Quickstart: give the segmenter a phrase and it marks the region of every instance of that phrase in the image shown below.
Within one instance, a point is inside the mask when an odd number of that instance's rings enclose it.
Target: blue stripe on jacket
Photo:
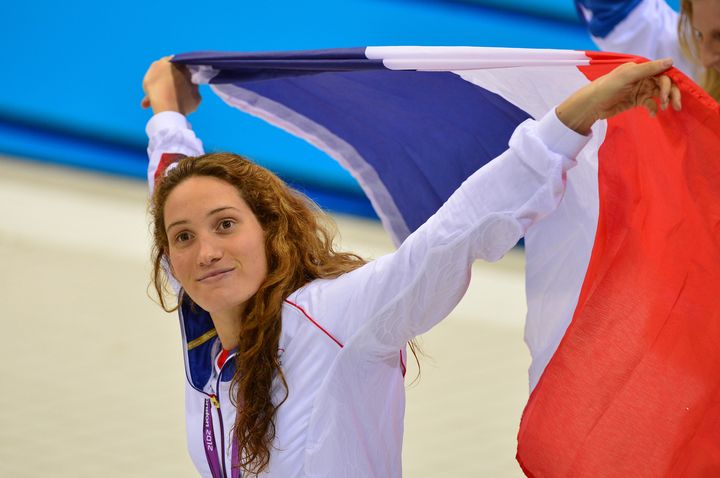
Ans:
[[[587,28],[593,36],[603,38],[609,34],[618,24],[628,16],[631,12],[643,0],[575,0],[576,7],[581,21],[586,24]],[[591,12],[590,18],[586,18],[585,10]]]

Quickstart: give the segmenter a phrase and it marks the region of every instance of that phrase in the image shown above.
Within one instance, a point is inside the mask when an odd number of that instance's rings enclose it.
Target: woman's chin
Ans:
[[[214,298],[214,300],[205,300],[201,303],[197,303],[202,309],[206,311],[213,317],[221,317],[219,316],[228,317],[239,317],[244,302],[238,302],[236,298],[233,300],[222,298]]]

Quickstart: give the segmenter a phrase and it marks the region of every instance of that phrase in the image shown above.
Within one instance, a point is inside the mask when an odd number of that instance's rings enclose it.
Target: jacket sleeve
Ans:
[[[147,175],[150,192],[152,195],[156,178],[163,174],[181,156],[198,156],[204,154],[202,142],[196,137],[184,115],[174,112],[166,111],[154,115],[148,122],[146,126],[146,132],[149,138],[148,151],[149,162]]]
[[[396,355],[406,342],[427,331],[449,314],[465,293],[469,282],[472,263],[477,259],[492,261],[500,259],[524,234],[528,228],[555,209],[564,192],[566,171],[575,165],[575,157],[589,139],[565,127],[557,118],[554,109],[540,121],[528,120],[518,127],[512,137],[507,151],[471,175],[437,212],[423,225],[407,238],[397,251],[332,280],[318,281],[299,291],[297,299],[312,306],[315,313],[346,346],[353,343],[362,356],[383,359]]]
[[[675,66],[688,75],[697,77],[697,67],[681,52],[677,31],[679,16],[664,0],[574,0],[581,19],[586,25],[594,41],[601,50],[631,54],[653,59],[672,57]]]
[[[180,156],[198,156],[204,154],[202,142],[196,137],[184,115],[174,112],[167,111],[156,114],[147,122],[146,131],[149,141],[147,150],[149,159],[147,175],[150,194],[152,195],[156,181],[166,171],[173,166]],[[169,284],[175,293],[179,293],[181,286],[172,274],[168,265],[163,261],[163,266],[169,280]]]

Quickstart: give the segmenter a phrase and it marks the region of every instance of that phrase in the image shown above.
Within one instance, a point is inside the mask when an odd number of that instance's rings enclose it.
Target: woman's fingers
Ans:
[[[679,111],[682,107],[680,90],[673,82],[669,76],[660,74],[672,65],[672,59],[663,59],[637,65],[633,64],[632,68],[627,68],[624,73],[626,81],[635,81],[639,86],[638,93],[636,97],[636,104],[647,109],[652,116],[655,116],[659,110],[665,110],[671,105],[675,111]]]
[[[633,66],[624,68],[624,78],[627,83],[634,83],[647,78],[653,78],[671,67],[673,63],[671,58],[664,59],[652,61],[639,64],[629,63],[625,64]]]
[[[658,103],[653,99],[655,98],[647,97],[641,102],[642,103],[638,106],[641,106],[648,110],[649,114],[653,117],[657,114],[658,110]]]
[[[670,95],[672,86],[672,82],[667,75],[661,75],[655,79],[657,84],[658,90],[657,94],[660,104],[661,110],[666,110],[670,102]]]
[[[670,100],[674,110],[679,112],[682,108],[681,94],[680,90],[677,85],[673,84],[670,91]]]

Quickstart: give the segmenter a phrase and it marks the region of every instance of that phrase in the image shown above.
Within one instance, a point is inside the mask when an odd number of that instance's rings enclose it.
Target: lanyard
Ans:
[[[221,464],[216,443],[212,418],[212,407],[217,408],[219,421],[223,421],[220,411],[219,397],[214,394],[204,400],[203,429],[203,442],[206,458],[211,472],[212,478],[227,478],[224,469],[224,462]],[[242,478],[242,474],[241,470],[238,466],[238,445],[236,437],[233,435],[231,449],[231,478]],[[215,365],[218,376],[218,380],[216,390],[219,390],[222,371],[223,367],[235,353],[222,349],[215,361]],[[281,348],[279,351],[279,356],[285,350]],[[224,450],[219,450],[220,453],[224,456]],[[221,433],[224,433],[223,428],[221,422]]]
[[[232,446],[231,471],[231,478],[241,478],[242,476],[241,471],[237,464],[238,454],[238,445],[237,438],[233,435]]]
[[[203,427],[203,443],[208,464],[213,478],[224,478],[224,474],[219,460],[214,431],[211,408],[212,407],[210,398],[206,398],[204,404]]]
[[[218,450],[216,444],[212,419],[212,407],[210,398],[205,399],[204,408],[203,440],[206,457],[210,468],[211,474],[213,478],[224,478],[224,476],[218,455]],[[237,439],[233,436],[232,445],[231,472],[231,478],[241,478],[242,474],[240,469],[237,465],[238,449]],[[213,399],[217,400],[213,395]]]

